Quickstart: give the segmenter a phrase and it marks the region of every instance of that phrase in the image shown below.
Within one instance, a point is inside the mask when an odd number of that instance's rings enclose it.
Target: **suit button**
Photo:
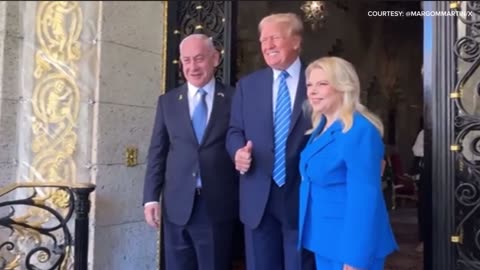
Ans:
[[[196,177],[196,173],[195,172],[191,174],[193,175],[191,176]]]

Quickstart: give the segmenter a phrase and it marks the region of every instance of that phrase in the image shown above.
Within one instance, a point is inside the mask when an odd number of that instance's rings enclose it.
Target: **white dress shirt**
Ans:
[[[417,136],[416,140],[412,148],[412,149],[414,156],[419,157],[424,157],[424,130],[422,129]]]
[[[291,104],[292,112],[294,107],[295,101],[299,80],[301,69],[301,63],[298,57],[286,70],[289,75],[287,79],[287,84],[290,95]],[[280,75],[282,70],[273,69],[273,112],[275,112],[276,105],[279,88],[280,80]]]

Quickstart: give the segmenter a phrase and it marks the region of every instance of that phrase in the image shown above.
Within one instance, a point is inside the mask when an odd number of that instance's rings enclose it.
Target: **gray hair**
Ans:
[[[181,42],[180,41],[179,48],[181,52],[182,45],[187,41],[190,39],[199,39],[203,41],[208,49],[213,51],[217,50],[216,49],[213,43],[213,39],[204,34],[197,33],[186,36]]]
[[[294,13],[275,13],[277,14],[272,14],[263,18],[258,25],[258,30],[260,33],[263,27],[266,23],[276,23],[285,25],[289,34],[293,35],[297,35],[301,37],[303,33],[303,25],[302,21],[298,15]]]

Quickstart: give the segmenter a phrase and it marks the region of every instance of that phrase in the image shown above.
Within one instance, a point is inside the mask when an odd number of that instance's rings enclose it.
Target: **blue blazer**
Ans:
[[[398,248],[391,227],[381,187],[381,164],[384,152],[384,145],[380,134],[372,123],[359,113],[354,113],[352,128],[345,133],[342,132],[343,126],[340,119],[333,123],[323,134],[319,135],[325,124],[325,118],[321,119],[319,126],[315,129],[301,154],[300,163],[300,170],[302,178],[300,190],[299,239],[299,245],[304,247],[328,259],[363,269],[368,269],[375,259],[383,258]]]
[[[191,121],[188,102],[188,88],[186,84],[174,89],[159,97],[158,101],[154,127],[152,132],[145,175],[143,204],[150,201],[158,201],[162,196],[163,216],[173,223],[180,225],[186,225],[190,219],[194,203],[197,176],[199,172],[202,179],[202,195],[205,200],[210,221],[216,222],[231,221],[238,218],[238,179],[236,170],[225,148],[225,140],[230,116],[231,100],[235,88],[216,82],[212,111],[202,141],[197,141]]]
[[[233,161],[237,150],[245,145],[248,140],[253,141],[252,163],[248,172],[240,177],[239,187],[240,213],[240,218],[243,223],[251,228],[255,228],[259,225],[264,213],[269,196],[271,186],[273,182],[272,175],[274,156],[273,115],[272,90],[273,82],[273,72],[271,68],[266,68],[250,74],[239,80],[232,102],[231,118],[227,136],[226,147]],[[285,190],[284,200],[281,205],[274,206],[286,209],[287,217],[287,224],[293,229],[298,228],[298,200],[300,177],[298,168],[299,154],[306,142],[304,134],[310,126],[310,121],[305,118],[302,112],[302,105],[306,97],[305,68],[302,66],[294,105],[292,113],[291,124],[287,141],[286,164],[286,184],[281,188]]]

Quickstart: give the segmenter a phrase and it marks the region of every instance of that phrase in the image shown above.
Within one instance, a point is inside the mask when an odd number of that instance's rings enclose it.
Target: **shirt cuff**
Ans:
[[[160,203],[153,201],[149,202],[146,202],[144,205],[144,207],[148,207],[146,206],[157,204],[157,205]]]

